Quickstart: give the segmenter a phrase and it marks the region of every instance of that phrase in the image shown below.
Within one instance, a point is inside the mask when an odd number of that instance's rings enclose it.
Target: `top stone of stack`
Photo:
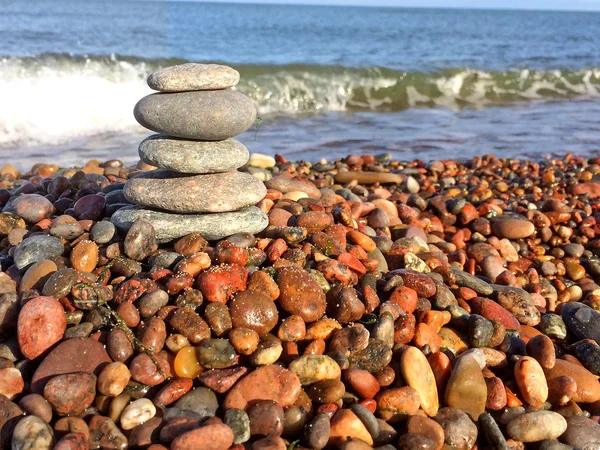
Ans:
[[[151,89],[162,92],[179,92],[209,90],[217,90],[229,88],[237,85],[240,79],[239,72],[228,66],[213,64],[188,63],[165,68],[151,74],[148,78],[147,83]]]
[[[148,86],[161,92],[151,94],[141,99],[134,108],[134,116],[141,125],[155,132],[178,138],[201,141],[221,141],[243,133],[255,123],[257,113],[255,105],[248,97],[232,89],[239,81],[239,72],[224,65],[188,63],[181,65],[165,68],[154,73],[148,78]]]

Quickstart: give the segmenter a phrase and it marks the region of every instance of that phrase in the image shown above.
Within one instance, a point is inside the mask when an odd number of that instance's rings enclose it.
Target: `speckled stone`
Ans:
[[[138,151],[141,160],[154,166],[172,170],[182,173],[202,174],[209,173],[227,172],[243,166],[249,159],[249,153],[246,147],[238,141],[231,139],[220,141],[196,141],[180,139],[162,135],[153,135],[141,142]]]
[[[147,82],[149,87],[154,90],[165,92],[174,92],[223,89],[233,87],[239,82],[240,76],[236,70],[228,66],[215,64],[186,63],[161,69],[151,74],[148,78]]]
[[[27,238],[17,245],[14,254],[14,261],[17,268],[22,269],[34,263],[44,260],[53,260],[64,253],[64,246],[60,239],[52,236],[42,235],[36,235]]]
[[[249,98],[237,91],[227,90],[151,94],[141,99],[134,108],[134,116],[141,125],[156,132],[182,138],[214,141],[226,139],[240,134],[249,129],[256,120],[256,109],[254,104]]]
[[[256,234],[268,226],[268,216],[257,207],[250,207],[232,212],[194,215],[185,215],[170,213],[139,207],[127,207],[119,210],[112,216],[111,221],[122,232],[127,231],[136,219],[140,217],[151,223],[155,230],[158,243],[168,242],[194,232],[198,233],[208,240],[218,240],[239,232],[247,232]]]
[[[164,169],[160,169],[144,173],[128,181],[124,188],[124,194],[130,202],[139,205],[180,213],[210,213],[234,211],[259,202],[266,194],[266,188],[261,181],[250,175],[236,171],[217,174],[189,175],[182,174]]]

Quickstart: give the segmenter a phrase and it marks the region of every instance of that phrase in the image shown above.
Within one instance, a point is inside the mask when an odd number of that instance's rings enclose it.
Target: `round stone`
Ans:
[[[249,152],[243,144],[233,139],[229,139],[222,141],[194,141],[175,138],[163,135],[153,135],[141,142],[138,151],[141,160],[154,166],[175,171],[182,173],[201,174],[225,172],[231,171],[243,166],[249,160]]]
[[[307,323],[313,322],[321,318],[325,312],[327,305],[325,294],[317,282],[310,274],[300,267],[289,266],[278,270],[277,283],[280,290],[279,303],[284,310],[291,314],[299,316]]]
[[[17,335],[20,349],[23,355],[29,359],[34,359],[39,356],[56,343],[62,339],[66,326],[66,316],[63,307],[57,300],[52,297],[38,297],[25,304],[19,313],[17,327]]]
[[[34,263],[44,260],[53,260],[62,255],[65,248],[61,240],[55,237],[46,235],[36,235],[27,238],[20,242],[15,249],[14,256],[14,263],[18,269],[22,269]]]
[[[23,218],[26,222],[33,223],[39,222],[40,220],[51,217],[54,212],[54,208],[51,202],[46,198],[38,194],[25,194],[15,198],[4,207],[3,211],[15,214]]]
[[[505,217],[507,218],[501,218],[492,222],[492,232],[499,238],[516,239],[520,239],[528,237],[535,231],[534,225],[529,221],[523,218]]]
[[[146,398],[142,398],[137,400],[136,400],[126,406],[121,415],[120,420],[121,428],[124,430],[130,430],[146,422],[154,417],[156,413],[156,408],[152,402],[152,401]]]
[[[229,305],[232,323],[235,328],[243,328],[253,330],[261,336],[263,336],[270,332],[276,325],[278,321],[278,312],[275,303],[267,297],[259,293],[251,291],[243,291],[236,295]]]
[[[109,242],[115,236],[116,232],[115,226],[111,222],[103,220],[103,221],[98,222],[91,228],[90,235],[91,239],[98,244],[105,244]]]
[[[236,360],[236,353],[234,348],[227,339],[214,339],[206,339],[200,342],[197,349],[198,360],[203,367],[214,369],[226,368],[232,366]]]
[[[567,428],[567,423],[564,417],[555,412],[549,411],[539,411],[524,414],[517,417],[510,421],[507,426],[507,432],[509,436],[516,440],[523,442],[535,442],[547,439],[555,439],[564,433]]]
[[[255,234],[265,229],[268,224],[268,216],[261,210],[254,206],[233,212],[192,215],[185,215],[152,210],[141,207],[128,207],[122,208],[113,214],[111,221],[120,231],[126,232],[137,218],[142,218],[152,224],[155,230],[157,241],[163,243],[177,239],[194,232],[209,240],[218,240],[239,232],[247,232]]]
[[[151,74],[148,78],[147,82],[149,87],[154,90],[165,92],[176,92],[225,89],[235,86],[239,81],[240,77],[239,72],[232,68],[224,65],[192,63],[187,63],[168,67],[159,70]]]
[[[11,445],[12,450],[29,450],[33,449],[40,450],[49,450],[53,448],[54,442],[54,435],[51,427],[43,420],[36,416],[27,416],[19,421],[14,430]]]
[[[44,389],[44,396],[56,412],[60,415],[80,415],[85,409],[91,405],[94,400],[96,393],[96,376],[92,374],[83,372],[58,375],[49,380]]]
[[[130,202],[139,205],[180,213],[230,212],[259,202],[266,194],[266,189],[263,183],[253,176],[237,171],[215,174],[193,175],[186,175],[164,169],[160,169],[144,173],[128,181],[124,188],[124,194]]]
[[[328,356],[324,355],[304,355],[296,359],[289,365],[289,370],[295,373],[298,377],[303,385],[309,385],[318,381],[334,379],[339,379],[341,375],[341,371],[340,367],[335,360]]]
[[[156,132],[182,138],[213,141],[226,139],[242,133],[247,130],[254,124],[256,117],[256,107],[249,98],[237,91],[227,89],[216,91],[202,91],[159,94],[151,94],[141,99],[134,108],[134,116],[141,125]]]

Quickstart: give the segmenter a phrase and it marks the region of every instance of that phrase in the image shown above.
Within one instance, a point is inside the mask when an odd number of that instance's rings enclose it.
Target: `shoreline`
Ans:
[[[152,226],[142,221],[120,236],[107,218],[128,203],[121,190],[124,182],[152,166],[125,166],[117,160],[88,162],[81,170],[41,164],[22,174],[6,164],[0,170],[0,409],[0,446],[52,448],[52,444],[127,447],[181,450],[201,447],[211,441],[211,450],[286,449],[296,443],[295,449],[440,449],[443,444],[464,448],[557,449],[556,438],[571,448],[600,444],[600,285],[600,159],[567,154],[563,158],[532,161],[485,156],[458,161],[397,161],[388,156],[352,155],[333,161],[305,162],[254,154],[245,170],[267,184],[267,196],[256,205],[270,217],[267,229],[255,235],[240,233],[217,242],[192,234],[159,246]]]

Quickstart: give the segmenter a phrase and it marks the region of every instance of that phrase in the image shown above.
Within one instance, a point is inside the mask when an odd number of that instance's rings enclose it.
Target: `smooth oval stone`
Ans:
[[[325,294],[315,279],[310,274],[300,267],[290,266],[278,270],[277,283],[280,293],[278,302],[285,311],[291,314],[299,316],[307,323],[313,322],[321,318],[325,312],[327,305]]]
[[[212,64],[186,63],[160,69],[149,76],[147,80],[148,85],[151,89],[163,92],[176,92],[225,89],[235,86],[239,81],[240,77],[239,72],[232,68],[224,65]]]
[[[266,194],[266,189],[263,183],[251,175],[235,171],[215,174],[189,175],[182,174],[164,169],[147,172],[129,180],[124,187],[124,194],[130,202],[139,205],[180,213],[205,213],[230,212],[259,202]]]
[[[218,240],[239,232],[248,232],[254,234],[258,233],[266,228],[268,224],[268,216],[258,208],[253,206],[232,212],[194,215],[185,215],[152,210],[141,207],[129,207],[123,208],[114,213],[111,219],[112,223],[122,232],[127,231],[137,218],[142,218],[152,224],[155,230],[157,241],[161,243],[169,242],[195,232],[210,240]]]
[[[35,223],[40,221],[45,218],[49,218],[54,212],[54,208],[51,202],[43,196],[38,194],[24,194],[11,201],[4,207],[3,212],[7,212],[15,214],[21,217],[26,221],[30,223]]]
[[[326,446],[329,439],[330,429],[330,422],[328,416],[324,413],[318,413],[306,428],[304,435],[304,440],[308,447],[318,450],[322,449]]]
[[[304,355],[296,359],[289,365],[289,370],[295,373],[298,377],[303,385],[308,385],[322,380],[339,379],[341,375],[341,369],[337,362],[329,356],[323,355]]]
[[[566,419],[567,425],[567,430],[560,438],[561,441],[571,446],[578,448],[600,448],[600,425],[596,422],[584,416],[573,416]]]
[[[58,375],[50,379],[44,388],[44,396],[56,412],[60,415],[80,415],[85,409],[91,405],[94,400],[96,393],[96,375],[83,372]]]
[[[439,407],[438,391],[434,374],[425,356],[418,348],[410,346],[406,348],[402,354],[401,361],[401,368],[402,374],[407,384],[418,392],[421,400],[421,406],[423,410],[429,416],[435,416]]]
[[[210,424],[184,433],[175,438],[170,447],[171,450],[193,450],[197,449],[214,450],[226,450],[230,448],[233,443],[234,435],[231,429],[226,424]]]
[[[510,421],[507,426],[507,432],[510,437],[521,442],[535,442],[550,439],[555,439],[565,432],[567,428],[567,423],[564,417],[555,412],[549,411],[538,411],[521,415]]]
[[[232,408],[245,409],[247,405],[255,400],[272,400],[277,402],[284,408],[293,404],[299,396],[302,389],[300,381],[297,375],[291,371],[275,365],[269,365],[258,368],[249,374],[236,383],[226,396],[223,406],[225,409]]]
[[[229,139],[222,141],[194,141],[175,138],[163,135],[152,135],[141,142],[138,151],[141,160],[154,166],[175,171],[182,173],[201,174],[225,172],[231,171],[243,166],[249,159],[249,153],[246,147],[237,140]]]
[[[529,356],[524,356],[519,359],[515,365],[514,370],[515,379],[519,388],[519,390],[524,400],[532,406],[540,406],[548,399],[548,387],[545,375],[541,365],[533,358]]]
[[[16,246],[14,254],[14,262],[18,269],[22,269],[34,263],[44,260],[53,260],[62,255],[65,248],[61,240],[55,237],[46,235],[36,235],[27,238],[22,241]]]
[[[256,119],[256,108],[253,102],[246,96],[236,91],[228,89],[217,91],[202,91],[159,94],[151,94],[141,99],[134,108],[134,116],[141,125],[156,132],[182,138],[212,141],[227,139],[240,134],[249,129],[254,123]]]
[[[446,407],[440,409],[437,415],[432,418],[444,428],[444,438],[445,448],[460,450],[467,450],[471,449],[477,440],[478,432],[478,428],[464,411],[454,408]]]
[[[52,450],[54,443],[54,435],[51,427],[43,420],[36,416],[27,416],[19,421],[14,430],[12,438],[11,447],[12,450]]]
[[[480,367],[475,358],[469,355],[465,355],[459,359],[452,372],[445,391],[445,400],[448,406],[463,410],[475,420],[485,411],[487,396],[487,386]]]
[[[137,219],[128,231],[123,244],[125,253],[130,258],[137,261],[141,261],[151,255],[158,247],[156,240],[156,234],[154,229],[150,223],[142,219]]]
[[[232,408],[225,411],[223,422],[232,429],[234,436],[233,444],[240,444],[248,441],[251,437],[250,424],[250,420],[247,413],[245,411],[238,409]]]
[[[492,231],[498,238],[519,239],[525,238],[529,236],[535,231],[535,227],[531,222],[524,218],[504,217],[500,217],[500,218],[492,222]]]
[[[99,342],[90,338],[72,338],[62,342],[46,356],[35,372],[31,380],[31,391],[40,394],[42,393],[47,382],[54,376],[76,372],[94,373],[96,376],[108,364],[112,362],[103,345]]]
[[[108,221],[105,220],[98,222],[91,228],[90,235],[91,239],[98,244],[105,244],[109,242],[115,236],[116,232],[115,225]]]
[[[214,417],[219,406],[216,395],[210,389],[203,387],[198,387],[188,392],[179,399],[174,405],[174,406],[183,410],[192,411],[198,414],[199,418],[210,417]]]
[[[200,342],[197,348],[198,361],[203,367],[211,369],[218,369],[230,367],[235,363],[236,357],[235,349],[227,339],[215,339],[209,338]]]
[[[405,176],[398,174],[379,172],[352,172],[341,172],[335,175],[334,180],[338,183],[343,184],[355,180],[360,184],[372,184],[377,183],[386,184],[391,183],[396,184],[400,184],[404,182]]]
[[[29,359],[34,359],[43,353],[53,345],[61,340],[65,331],[67,325],[65,312],[62,306],[57,300],[52,297],[38,297],[25,304],[19,313],[17,327],[17,335],[20,349],[23,355]]]
[[[156,413],[156,408],[152,402],[152,401],[146,398],[142,398],[134,401],[125,407],[121,415],[120,420],[121,428],[124,430],[130,430],[141,424],[146,422],[154,417]]]
[[[583,367],[578,364],[572,363],[561,359],[557,359],[554,366],[550,369],[543,369],[548,381],[558,377],[565,376],[571,377],[576,382],[577,390],[575,394],[572,398],[573,402],[592,403],[600,400],[600,392],[598,379],[593,374]]]
[[[561,312],[562,317],[569,330],[579,339],[592,339],[600,344],[600,313],[586,305],[576,302],[569,302],[564,305]]]

